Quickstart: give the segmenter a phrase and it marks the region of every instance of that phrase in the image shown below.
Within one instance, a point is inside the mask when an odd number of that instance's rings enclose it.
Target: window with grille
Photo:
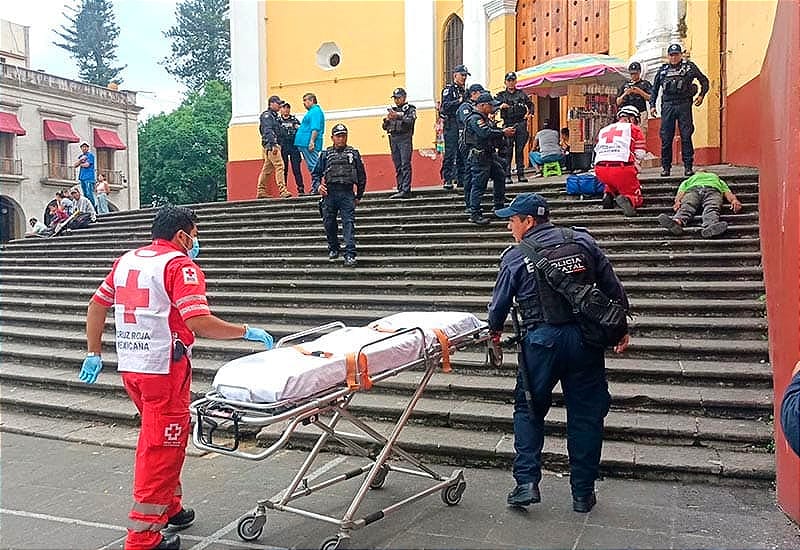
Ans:
[[[68,143],[65,141],[56,140],[47,142],[48,152],[48,177],[56,179],[74,179],[74,170],[67,164],[67,151]]]
[[[97,173],[103,173],[108,180],[109,178],[109,172],[113,172],[115,169],[114,157],[115,149],[99,148],[96,151],[96,163]]]
[[[453,14],[445,22],[443,37],[443,86],[452,81],[452,71],[458,65],[463,63],[463,22],[457,15]]]
[[[0,173],[5,174],[17,174],[14,155],[14,141],[17,135],[10,133],[0,132]]]

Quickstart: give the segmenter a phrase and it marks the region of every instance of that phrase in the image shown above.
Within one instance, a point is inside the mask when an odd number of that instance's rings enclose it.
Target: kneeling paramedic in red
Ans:
[[[194,511],[182,506],[180,476],[190,429],[191,350],[196,336],[218,339],[243,339],[263,343],[268,350],[273,346],[273,337],[262,329],[229,323],[212,315],[208,306],[204,274],[193,260],[199,253],[197,217],[191,209],[179,207],[164,207],[157,212],[152,227],[153,244],[128,252],[119,258],[89,302],[87,317],[87,340],[88,352],[79,376],[82,381],[93,384],[102,370],[101,339],[108,309],[113,306],[115,319],[117,363],[126,390],[141,415],[141,427],[135,457],[132,505],[125,549],[180,549],[180,537],[173,533],[162,534],[160,530],[169,527],[171,531],[187,527],[194,521]]]

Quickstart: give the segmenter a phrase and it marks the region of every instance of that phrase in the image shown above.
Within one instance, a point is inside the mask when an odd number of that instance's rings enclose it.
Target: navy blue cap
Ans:
[[[681,45],[677,43],[672,43],[668,48],[667,53],[670,54],[683,53],[683,49]]]
[[[484,90],[478,97],[475,101],[476,104],[485,103],[490,103],[494,105],[495,101],[490,92]]]
[[[517,76],[515,72],[510,72],[505,75],[505,81],[513,80],[517,80]]]
[[[390,96],[394,98],[399,97],[406,97],[407,95],[406,91],[401,87],[394,89],[392,96]]]
[[[341,123],[338,123],[332,127],[331,134],[333,136],[337,135],[346,134],[348,133],[348,129],[345,125]]]
[[[476,92],[482,92],[486,91],[482,85],[476,83],[471,85],[467,88],[467,92],[471,94],[471,93]]]
[[[271,96],[270,96],[268,100],[268,104],[277,103],[280,105],[284,105],[282,104],[284,103],[279,96],[275,95]]]
[[[466,74],[467,76],[471,76],[471,73],[469,73],[467,68],[465,65],[461,64],[462,65],[458,65],[453,69],[453,73],[457,73]]]
[[[509,218],[515,215],[546,216],[549,212],[549,207],[545,198],[536,193],[523,193],[516,196],[509,206],[495,211],[495,215],[499,218]]]
[[[639,71],[640,72],[642,68],[640,63],[635,61],[631,62],[627,69],[631,72]]]

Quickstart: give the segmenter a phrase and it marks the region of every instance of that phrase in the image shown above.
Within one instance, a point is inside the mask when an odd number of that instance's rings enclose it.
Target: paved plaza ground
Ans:
[[[568,477],[546,474],[541,485],[544,502],[525,511],[507,508],[504,501],[512,479],[508,472],[494,469],[466,469],[467,490],[459,506],[445,507],[437,493],[354,533],[350,548],[800,548],[800,530],[778,509],[771,489],[614,479],[598,481],[598,506],[585,516],[572,512]],[[3,433],[0,448],[2,454],[0,524],[1,548],[121,549],[130,502],[133,451]],[[243,543],[236,534],[236,522],[260,498],[280,492],[305,456],[303,452],[287,450],[264,462],[252,462],[218,455],[188,456],[183,478],[186,504],[197,509],[198,521],[182,534],[184,549],[315,548],[335,532],[334,526],[284,513],[269,512],[264,532],[258,543]],[[391,472],[383,489],[371,492],[362,509],[367,513],[381,508],[422,485],[425,481]],[[342,514],[358,484],[355,479],[296,502],[321,512]],[[361,462],[357,458],[323,453],[313,474],[322,477],[350,469]],[[453,468],[436,466],[445,474]]]

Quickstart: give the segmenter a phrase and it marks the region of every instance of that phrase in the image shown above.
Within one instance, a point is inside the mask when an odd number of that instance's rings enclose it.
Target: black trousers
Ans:
[[[389,139],[391,154],[396,173],[396,179],[397,191],[403,193],[407,193],[411,191],[412,170],[411,159],[413,147],[411,134],[396,136],[390,136]]]
[[[293,172],[298,193],[304,193],[304,187],[303,178],[300,165],[301,163],[301,155],[299,150],[295,147],[281,147],[281,154],[284,166],[284,181],[288,182],[288,177],[289,161],[291,161],[291,168]]]
[[[681,147],[683,163],[686,168],[693,167],[694,151],[692,137],[694,130],[692,110],[692,104],[690,100],[681,102],[662,102],[661,111],[661,126],[660,130],[661,146],[661,156],[662,168],[669,170],[672,164],[672,142],[674,138],[676,121],[680,131]]]
[[[460,162],[461,164],[460,156],[458,152],[459,130],[455,121],[445,123],[444,132],[444,155],[441,173],[442,179],[445,183],[454,181],[458,179]]]
[[[506,168],[505,176],[510,176],[511,162],[513,153],[516,163],[517,171],[517,175],[521,177],[524,173],[525,163],[525,157],[524,150],[529,138],[529,133],[527,127],[527,122],[524,120],[512,125],[516,130],[515,136],[507,137],[507,144],[504,157]]]

